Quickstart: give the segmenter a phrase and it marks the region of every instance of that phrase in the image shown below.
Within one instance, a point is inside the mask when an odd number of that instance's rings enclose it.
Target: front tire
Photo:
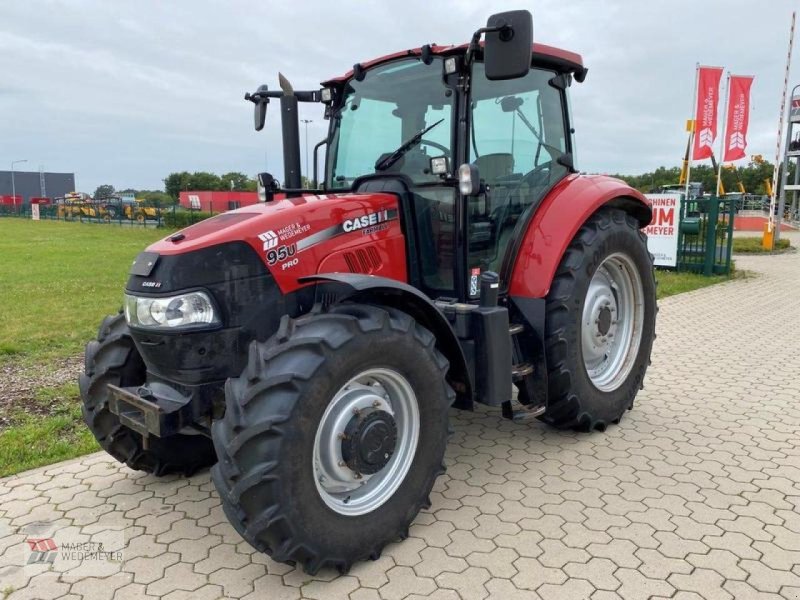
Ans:
[[[559,428],[572,428],[585,431],[603,430],[611,423],[617,423],[627,409],[632,408],[635,396],[642,387],[655,335],[656,295],[652,259],[647,247],[646,238],[635,219],[619,209],[602,208],[581,227],[562,258],[546,301],[546,349],[549,391],[548,409],[541,419]]]
[[[385,545],[407,536],[408,527],[422,507],[430,506],[428,496],[437,476],[444,471],[443,460],[448,432],[448,408],[456,396],[445,380],[449,362],[436,350],[434,336],[402,311],[367,305],[347,304],[294,320],[285,317],[277,334],[265,343],[252,343],[247,366],[241,377],[229,380],[226,386],[226,414],[213,425],[212,435],[220,460],[211,471],[227,517],[245,540],[277,561],[301,564],[306,572],[313,574],[326,565],[346,572],[354,562],[368,558],[376,559]]]
[[[79,380],[80,393],[83,401],[82,412],[84,420],[102,448],[112,456],[132,469],[152,473],[158,476],[174,473],[189,475],[214,463],[216,458],[211,440],[203,435],[184,435],[178,434],[164,438],[149,435],[148,448],[144,448],[142,436],[121,424],[118,416],[108,409],[109,394],[107,383],[122,387],[128,387],[144,384],[146,376],[146,367],[135,346],[123,314],[105,318],[100,327],[97,339],[87,344],[85,351],[85,369]]]

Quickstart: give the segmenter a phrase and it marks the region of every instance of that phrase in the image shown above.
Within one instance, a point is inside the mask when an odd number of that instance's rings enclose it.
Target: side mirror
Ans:
[[[264,202],[272,201],[274,192],[278,190],[278,185],[272,174],[265,172],[257,173],[257,190],[259,201]]]
[[[506,80],[526,76],[530,69],[533,38],[533,27],[531,13],[525,9],[500,13],[490,16],[487,22],[487,29],[492,30],[486,32],[484,50],[485,73],[488,80]]]
[[[260,131],[263,129],[267,112],[267,105],[269,101],[267,94],[269,86],[261,85],[254,94],[247,93],[244,99],[254,103],[254,126],[256,131]]]

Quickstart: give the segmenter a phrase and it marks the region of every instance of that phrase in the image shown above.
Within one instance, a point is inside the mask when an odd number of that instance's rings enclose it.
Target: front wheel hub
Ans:
[[[364,474],[372,474],[381,470],[389,461],[394,453],[397,439],[397,427],[393,416],[388,412],[381,410],[376,410],[366,414],[360,413],[352,418],[345,430],[345,434],[342,444],[342,455],[345,462],[354,472]]]
[[[420,429],[419,408],[415,392],[407,379],[397,371],[387,368],[371,368],[360,373],[343,385],[333,396],[320,420],[314,440],[313,470],[316,486],[321,498],[329,508],[342,515],[355,516],[368,513],[382,505],[394,494],[409,472],[416,452]]]

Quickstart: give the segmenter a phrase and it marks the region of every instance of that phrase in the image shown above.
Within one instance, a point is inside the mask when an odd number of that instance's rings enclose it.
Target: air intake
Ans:
[[[349,270],[354,273],[370,274],[378,270],[383,265],[379,254],[373,245],[365,248],[359,248],[353,251],[348,251],[344,252],[344,259]]]

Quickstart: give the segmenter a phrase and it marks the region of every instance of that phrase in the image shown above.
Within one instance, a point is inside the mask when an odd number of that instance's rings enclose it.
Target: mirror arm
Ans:
[[[465,66],[469,67],[474,57],[474,53],[477,52],[480,46],[480,39],[483,34],[498,32],[510,29],[508,25],[504,24],[498,26],[481,28],[475,31],[472,37],[465,56]]]

